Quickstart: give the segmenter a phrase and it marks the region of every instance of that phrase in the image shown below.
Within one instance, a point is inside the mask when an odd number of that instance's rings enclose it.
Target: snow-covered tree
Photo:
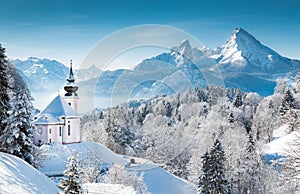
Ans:
[[[8,113],[11,107],[10,104],[9,88],[10,89],[8,73],[8,62],[7,58],[5,54],[5,47],[4,49],[0,43],[0,137],[3,133],[3,131],[6,127],[7,123]]]
[[[213,146],[208,154],[206,153],[203,157],[203,163],[202,167],[203,173],[199,178],[199,193],[220,193],[224,194],[226,193],[230,193],[230,190],[229,183],[226,178],[225,160],[226,160],[224,151],[223,150],[222,145],[219,139],[216,139],[216,140]]]
[[[1,150],[7,153],[12,154],[16,156],[21,158],[26,161],[30,164],[34,164],[33,154],[32,156],[33,151],[32,138],[32,127],[31,123],[32,119],[32,113],[33,107],[30,100],[31,98],[29,93],[27,90],[23,90],[23,92],[21,92],[14,98],[12,103],[13,107],[7,120],[7,125],[3,132],[3,133],[0,137],[1,146]]]
[[[282,167],[284,170],[285,175],[283,178],[283,180],[284,182],[289,184],[290,192],[297,193],[299,193],[300,191],[299,183],[300,179],[299,175],[300,173],[300,135],[299,133],[295,133],[295,139],[294,139],[290,142],[289,143],[289,151],[287,152],[287,156],[285,161],[282,163]]]
[[[66,166],[67,168],[64,172],[64,177],[61,181],[61,182],[58,186],[61,190],[62,188],[63,193],[68,194],[79,194],[83,193],[83,192],[80,179],[79,165],[77,160],[76,157],[73,156],[68,158],[68,162]]]
[[[298,114],[296,110],[295,111],[296,105],[296,101],[290,89],[288,89],[282,99],[281,105],[279,110],[280,116],[280,120],[282,124],[287,123],[289,126],[289,132],[291,132],[295,130],[295,128],[299,127],[299,123]]]
[[[204,152],[206,153],[201,157],[202,161],[202,172],[200,176],[199,176],[198,193],[201,194],[209,194],[211,190],[211,186],[209,178],[209,162],[210,160],[208,152]]]
[[[293,96],[293,95],[289,89],[285,92],[285,93],[284,97],[283,97],[280,109],[280,112],[281,116],[285,115],[288,111],[295,108],[295,100]]]
[[[81,178],[82,183],[91,183],[98,182],[99,177],[101,172],[101,168],[100,163],[101,165],[101,161],[97,156],[93,156],[93,157],[82,158],[80,161],[80,166]]]
[[[138,177],[135,173],[127,171],[124,166],[124,165],[115,163],[117,164],[112,165],[107,174],[105,175],[104,180],[105,183],[116,184],[122,184],[126,186],[132,186],[138,194],[149,194],[149,191],[148,193],[147,188],[143,181],[143,174],[139,176]]]
[[[258,141],[269,142],[272,140],[273,136],[273,132],[276,127],[278,127],[278,116],[279,116],[278,112],[278,108],[280,105],[281,98],[277,93],[276,96],[274,95],[263,99],[259,105],[256,112],[254,116],[252,130],[254,138]]]
[[[240,175],[242,179],[242,184],[240,185],[239,192],[246,193],[260,193],[260,186],[262,185],[260,181],[259,180],[261,177],[261,171],[260,173],[261,165],[261,161],[260,157],[257,153],[255,141],[252,135],[251,130],[248,134],[248,141],[247,146],[242,159],[241,169],[241,173]]]
[[[240,89],[237,89],[237,91],[235,97],[233,101],[234,106],[237,108],[243,105],[242,97],[242,93],[241,93]]]

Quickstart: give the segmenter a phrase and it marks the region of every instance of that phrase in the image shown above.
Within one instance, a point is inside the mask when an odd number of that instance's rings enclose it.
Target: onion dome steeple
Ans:
[[[78,89],[77,83],[76,85],[75,80],[72,68],[72,59],[70,62],[70,69],[69,78],[68,76],[67,81],[64,87],[64,89],[67,93],[66,92],[65,96],[78,96],[78,94],[76,93]]]

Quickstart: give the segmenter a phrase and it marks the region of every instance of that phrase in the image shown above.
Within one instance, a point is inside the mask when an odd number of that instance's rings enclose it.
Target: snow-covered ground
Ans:
[[[149,162],[141,164],[132,167],[126,168],[130,171],[136,172],[138,174],[142,174],[143,172],[143,179],[146,185],[147,185],[148,191],[154,194],[190,194],[197,193],[195,188],[189,183],[167,172],[159,166]]]
[[[282,125],[282,126],[275,130],[274,130],[273,134],[274,140],[264,146],[264,151],[263,149],[264,154],[274,154],[283,155],[283,156],[289,153],[293,152],[293,150],[296,150],[296,146],[295,142],[300,139],[300,135],[299,131],[297,131],[289,132],[288,127],[288,125]]]
[[[85,193],[89,193],[106,194],[136,194],[136,193],[132,187],[128,186],[126,186],[118,184],[114,184],[96,183],[88,183],[83,185],[83,189]]]
[[[44,173],[48,175],[61,175],[65,169],[65,165],[68,157],[74,154],[78,155],[78,160],[85,159],[92,160],[97,157],[102,163],[109,166],[115,163],[120,163],[126,165],[127,170],[134,172],[138,174],[143,174],[144,180],[149,192],[156,194],[192,194],[197,193],[195,188],[189,183],[167,172],[159,166],[148,161],[144,159],[134,158],[136,164],[130,164],[130,160],[134,157],[124,156],[116,154],[101,144],[89,142],[82,142],[77,144],[62,145],[58,144],[50,145],[45,145],[41,147],[47,155],[47,159],[48,158],[40,170]],[[104,189],[109,188],[100,184],[98,185],[87,185],[84,187],[93,188]]]
[[[64,170],[65,170],[68,157],[72,156],[73,154],[81,160],[92,160],[98,158],[104,164],[110,165],[114,163],[118,163],[126,165],[128,162],[120,156],[116,154],[102,145],[97,143],[89,142],[82,142],[80,143],[64,145],[58,144],[47,145],[43,145],[41,148],[46,156],[47,158],[40,169],[40,171],[49,176],[62,175]]]
[[[54,194],[58,192],[56,185],[48,178],[42,173],[35,169],[31,166],[22,160],[14,156],[4,153],[0,153],[0,193],[3,194]]]

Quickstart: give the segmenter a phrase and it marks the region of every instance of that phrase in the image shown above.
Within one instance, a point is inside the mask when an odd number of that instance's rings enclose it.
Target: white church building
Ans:
[[[33,123],[34,127],[34,133],[33,140],[34,144],[39,145],[47,143],[56,143],[67,144],[76,143],[80,142],[80,126],[81,116],[77,112],[78,102],[79,98],[77,93],[78,89],[78,85],[76,85],[75,80],[73,73],[72,66],[72,61],[71,63],[69,77],[68,76],[67,81],[64,87],[65,92],[66,92],[64,96],[57,95],[47,107],[40,113],[36,116]]]

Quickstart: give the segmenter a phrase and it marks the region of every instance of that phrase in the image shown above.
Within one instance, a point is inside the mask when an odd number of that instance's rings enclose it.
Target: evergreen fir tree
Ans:
[[[241,166],[241,168],[242,174],[240,175],[242,180],[242,188],[240,188],[240,192],[245,193],[260,193],[260,187],[261,183],[259,181],[261,172],[260,171],[260,167],[259,156],[256,151],[255,142],[255,141],[252,135],[252,131],[249,131],[248,136],[248,143],[246,148],[246,152],[244,153],[243,162]]]
[[[225,164],[224,166],[225,158],[225,154],[223,150],[221,142],[217,139],[211,149],[209,154],[206,153],[203,157],[203,173],[200,178],[199,183],[199,192],[197,193],[221,194],[225,194],[230,193],[230,189],[229,184],[225,176]]]
[[[80,175],[78,170],[79,168],[77,160],[74,156],[68,158],[69,161],[67,165],[66,164],[67,169],[64,172],[64,177],[61,181],[60,185],[58,187],[63,190],[64,193],[67,194],[79,194],[83,193],[83,191],[80,182]]]
[[[0,136],[2,135],[3,131],[6,127],[6,121],[8,117],[8,113],[11,107],[10,104],[9,88],[10,89],[8,74],[8,61],[5,54],[5,47],[4,49],[0,43]]]
[[[209,166],[208,164],[209,160],[209,155],[207,151],[201,158],[202,160],[202,173],[199,178],[198,193],[199,194],[208,194],[210,193],[209,188],[210,188],[208,176]]]
[[[242,95],[240,89],[237,89],[235,97],[233,103],[236,108],[237,108],[243,105],[242,99]]]
[[[282,100],[281,106],[280,109],[280,115],[282,116],[286,114],[289,110],[294,109],[295,109],[296,105],[295,107],[295,100],[290,90],[288,89],[285,94]]]
[[[34,161],[32,153],[33,153],[32,136],[32,127],[31,123],[32,119],[32,112],[33,108],[30,99],[30,95],[28,91],[24,89],[24,93],[21,92],[15,96],[12,102],[13,106],[12,110],[7,121],[7,125],[3,132],[3,133],[0,137],[1,147],[1,151],[14,155],[21,158],[26,161],[30,164],[33,164]]]

